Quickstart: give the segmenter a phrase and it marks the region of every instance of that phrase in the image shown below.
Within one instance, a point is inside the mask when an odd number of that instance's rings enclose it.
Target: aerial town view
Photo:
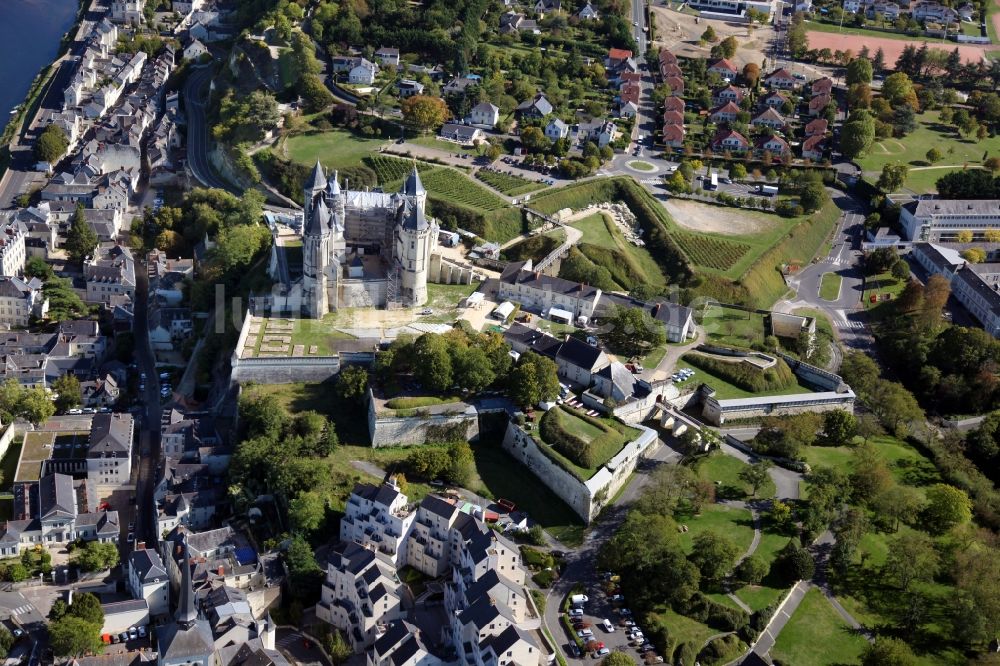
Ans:
[[[1000,0],[0,0],[0,641],[0,666],[640,666],[1000,666]]]

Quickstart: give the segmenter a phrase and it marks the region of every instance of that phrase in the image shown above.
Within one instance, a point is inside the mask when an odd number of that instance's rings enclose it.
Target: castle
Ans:
[[[427,286],[433,253],[437,243],[439,224],[425,215],[426,193],[415,166],[398,193],[363,190],[350,190],[346,181],[342,189],[336,172],[328,179],[318,161],[304,190],[304,209],[301,312],[303,317],[318,318],[341,307],[373,306],[378,307],[403,307],[423,305],[427,300]]]

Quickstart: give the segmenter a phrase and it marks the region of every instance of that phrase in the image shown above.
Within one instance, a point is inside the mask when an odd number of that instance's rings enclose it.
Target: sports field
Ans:
[[[848,27],[838,34],[836,26],[828,26],[810,22],[807,38],[810,49],[851,50],[858,54],[866,45],[871,53],[882,48],[887,68],[892,68],[908,43],[918,47],[925,41],[929,41],[928,48],[951,52],[957,47],[964,62],[981,62],[987,49],[996,49],[996,46],[987,47],[949,43],[934,44],[930,39],[917,38],[903,39],[886,36],[876,36],[873,31],[867,31],[863,34],[850,34]],[[825,32],[827,28],[832,28],[833,32]]]

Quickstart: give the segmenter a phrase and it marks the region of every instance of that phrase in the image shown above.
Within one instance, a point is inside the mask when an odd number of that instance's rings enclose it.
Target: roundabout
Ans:
[[[626,163],[626,167],[631,170],[642,173],[652,173],[659,170],[657,166],[647,161],[636,159],[638,160],[633,160]]]

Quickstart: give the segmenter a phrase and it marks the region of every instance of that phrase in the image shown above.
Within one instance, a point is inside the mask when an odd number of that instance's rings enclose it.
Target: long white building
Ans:
[[[900,213],[900,222],[905,240],[914,241],[937,242],[957,241],[960,231],[971,231],[975,239],[981,240],[987,230],[1000,230],[1000,199],[970,200],[956,200],[924,199],[903,204]]]

